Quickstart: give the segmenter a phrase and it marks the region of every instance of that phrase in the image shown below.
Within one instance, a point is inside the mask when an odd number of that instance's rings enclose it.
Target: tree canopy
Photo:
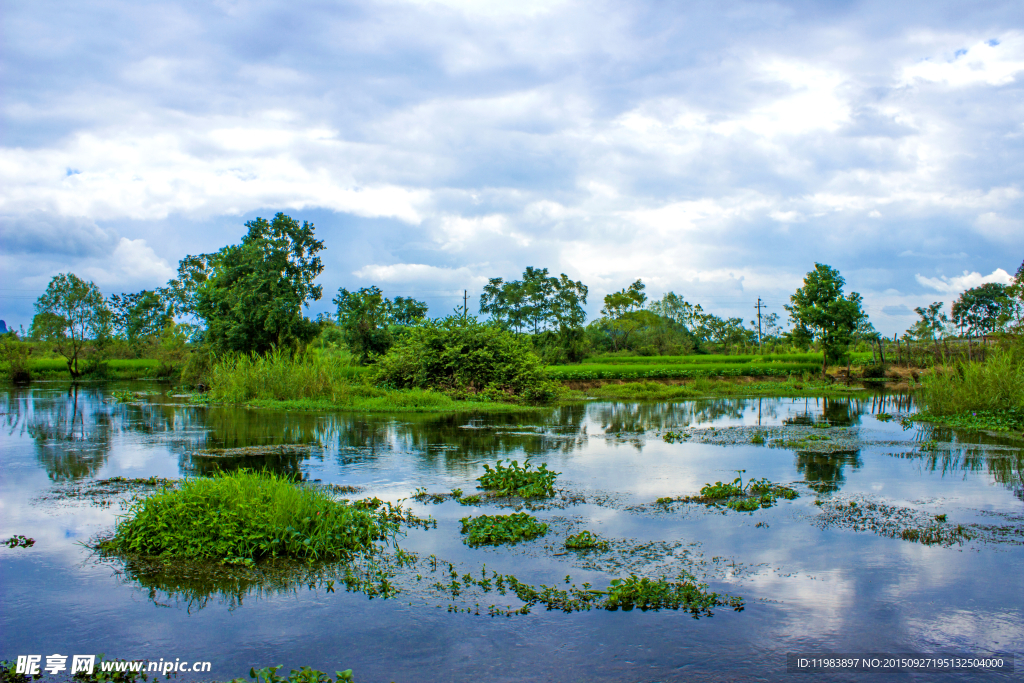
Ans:
[[[259,353],[307,342],[317,334],[319,326],[304,316],[301,309],[321,297],[322,288],[312,283],[324,268],[317,253],[323,249],[323,242],[315,239],[313,223],[301,223],[279,212],[271,222],[260,217],[245,224],[248,229],[240,244],[226,246],[214,254],[190,257],[179,268],[179,284],[183,306],[191,306],[207,325],[206,339],[215,349]]]
[[[397,297],[393,300],[386,298],[378,287],[372,286],[353,292],[341,287],[333,301],[337,306],[337,321],[346,342],[352,352],[364,363],[368,362],[371,358],[385,353],[394,342],[394,331],[390,328],[418,324],[426,315],[428,308],[424,302],[409,298]]]
[[[785,306],[794,324],[796,334],[819,342],[823,352],[823,375],[828,363],[841,360],[861,323],[867,317],[862,308],[862,297],[856,292],[843,296],[844,280],[837,269],[816,262],[815,269],[805,276],[804,285],[790,297],[791,305]]]
[[[35,303],[36,314],[32,324],[32,336],[53,342],[58,353],[66,359],[69,372],[75,378],[80,376],[79,357],[87,341],[106,335],[109,331],[110,313],[103,295],[93,282],[87,282],[72,273],[62,273],[52,278],[45,291]]]
[[[969,335],[987,334],[995,331],[1003,314],[1009,303],[1006,294],[1006,286],[998,283],[986,283],[981,286],[969,289],[962,293],[952,306],[952,320],[959,327],[965,329]]]

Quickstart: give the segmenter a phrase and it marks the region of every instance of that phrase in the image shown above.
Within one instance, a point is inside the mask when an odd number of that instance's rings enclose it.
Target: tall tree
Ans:
[[[1011,283],[1005,290],[1006,305],[998,323],[1000,328],[1017,335],[1024,334],[1024,262],[1022,262]]]
[[[796,328],[794,333],[812,339],[820,344],[823,354],[822,376],[824,376],[829,362],[838,362],[846,352],[856,330],[866,316],[862,309],[862,297],[856,292],[843,296],[844,280],[838,271],[825,264],[815,263],[815,269],[806,275],[803,286],[790,297],[791,305],[785,305]]]
[[[313,223],[301,223],[279,212],[271,222],[261,218],[245,223],[248,232],[239,245],[228,245],[212,255],[204,255],[204,268],[194,271],[206,277],[196,288],[193,309],[207,324],[206,339],[215,349],[263,353],[274,347],[283,348],[307,342],[317,334],[319,326],[304,316],[302,310],[310,300],[320,300],[322,287],[312,283],[324,268],[317,253],[323,249],[323,242],[315,239]]]
[[[65,358],[69,372],[74,379],[80,376],[79,357],[84,347],[89,341],[105,335],[109,331],[110,313],[103,295],[93,282],[86,282],[72,273],[61,274],[52,278],[46,290],[35,303],[36,314],[32,324],[32,335],[53,342],[57,352]]]
[[[552,278],[553,296],[549,306],[551,315],[557,327],[561,343],[566,352],[569,361],[576,362],[581,359],[583,354],[584,324],[586,320],[585,307],[589,288],[580,281],[572,281],[564,272],[558,279]]]

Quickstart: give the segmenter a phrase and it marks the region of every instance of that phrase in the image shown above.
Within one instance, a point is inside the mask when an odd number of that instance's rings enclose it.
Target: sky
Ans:
[[[589,287],[588,312],[597,317],[604,295],[642,279],[652,300],[671,290],[717,315],[753,318],[757,299],[785,319],[784,304],[817,262],[837,268],[883,334],[902,332],[917,319],[914,307],[955,299],[965,288],[1008,280],[1024,260],[1024,15],[1019,2],[780,2],[664,2],[420,0],[368,2],[8,0],[0,27],[0,319],[28,328],[35,300],[57,273],[74,272],[110,294],[163,286],[186,254],[208,253],[241,240],[246,221],[280,212],[313,223],[324,248],[323,297],[308,312],[331,311],[336,290],[376,285],[389,295],[427,300],[432,315],[444,315],[469,295],[471,313],[488,278],[517,279],[528,265],[583,281]]]

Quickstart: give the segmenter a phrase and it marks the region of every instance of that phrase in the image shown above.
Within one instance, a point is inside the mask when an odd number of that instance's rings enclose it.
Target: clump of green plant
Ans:
[[[893,419],[893,415],[883,412],[875,415],[875,419],[881,422],[888,422]]]
[[[538,523],[535,517],[523,512],[506,515],[483,515],[475,517],[465,517],[460,520],[462,525],[461,532],[467,535],[465,541],[469,546],[511,544],[545,535],[548,529],[548,525],[544,523]]]
[[[620,609],[627,611],[637,607],[642,610],[677,609],[686,609],[696,616],[702,613],[709,614],[712,607],[726,604],[740,611],[743,607],[743,598],[733,597],[723,601],[717,593],[706,591],[707,586],[689,581],[670,582],[663,578],[656,580],[631,574],[628,578],[612,580],[605,599],[601,605],[604,609],[614,611]]]
[[[531,465],[528,458],[521,467],[515,459],[507,466],[502,465],[503,461],[499,459],[493,469],[488,464],[484,465],[485,472],[478,480],[482,488],[495,491],[502,495],[527,498],[534,497],[550,497],[554,495],[553,483],[559,473],[547,470],[547,466],[544,462],[536,470],[531,470]]]
[[[481,323],[471,316],[450,316],[442,319],[429,319],[412,328],[378,360],[374,378],[378,385],[396,388],[431,388],[463,398],[507,402],[546,402],[558,397],[561,386],[547,377],[528,340],[507,330]]]
[[[478,495],[465,496],[458,498],[458,502],[462,505],[479,505],[482,501],[482,496]]]
[[[17,534],[2,542],[11,549],[21,547],[27,548],[31,547],[35,544],[35,540],[19,534]]]
[[[744,495],[744,491],[741,478],[737,477],[732,483],[725,483],[718,481],[713,485],[708,483],[700,489],[700,495],[705,498],[712,500],[718,500],[736,496]]]
[[[752,436],[751,441],[752,444],[764,444],[766,441],[764,434],[759,431]]]
[[[606,550],[610,547],[608,542],[600,539],[589,531],[584,530],[576,534],[568,537],[565,542],[565,548],[572,550],[587,550],[591,549],[602,550]]]
[[[792,488],[773,483],[765,478],[750,481],[744,486],[741,476],[728,483],[718,481],[714,484],[705,484],[698,496],[690,496],[677,499],[661,498],[656,501],[660,505],[668,505],[678,500],[687,503],[697,502],[712,505],[724,504],[728,508],[738,511],[748,512],[773,506],[778,498],[792,499],[797,497],[797,492]]]
[[[101,549],[109,552],[197,559],[288,557],[304,559],[334,559],[369,550],[375,541],[392,539],[398,532],[403,512],[401,508],[378,500],[349,502],[336,500],[320,488],[298,486],[287,478],[271,473],[238,471],[207,478],[185,480],[178,488],[165,488],[149,496],[136,499],[117,523],[114,536],[100,543]]]

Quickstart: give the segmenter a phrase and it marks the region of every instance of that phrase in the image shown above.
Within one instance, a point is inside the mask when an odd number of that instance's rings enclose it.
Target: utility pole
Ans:
[[[764,306],[759,296],[755,308],[757,309],[758,327],[758,340],[759,350],[761,350],[762,343],[761,320],[761,311]]]
[[[464,290],[464,299],[463,314],[463,318],[468,317],[468,290]]]

